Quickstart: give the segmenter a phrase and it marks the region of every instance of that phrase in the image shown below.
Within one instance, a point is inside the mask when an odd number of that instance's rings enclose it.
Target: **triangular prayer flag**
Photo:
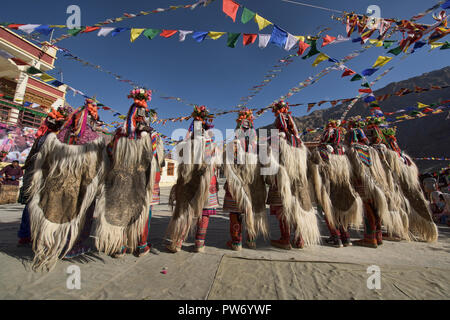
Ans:
[[[352,70],[347,68],[346,70],[345,68],[345,70],[341,77],[349,76],[354,74],[356,73]]]
[[[394,48],[388,51],[388,53],[390,53],[396,55],[400,54],[402,51],[402,47],[399,46],[399,47]]]
[[[387,49],[393,45],[396,41],[392,40],[384,40],[383,42],[383,46],[386,50]]]
[[[297,52],[298,55],[302,55],[310,45],[301,40],[299,42],[299,48]]]
[[[26,72],[29,74],[34,75],[38,74],[42,74],[43,72],[40,70],[32,66],[28,68]]]
[[[255,42],[257,37],[257,34],[248,34],[244,33],[243,36],[243,45],[245,46],[251,44]]]
[[[440,50],[450,49],[448,48],[450,48],[450,44],[447,40],[443,46],[441,46]]]
[[[417,106],[418,108],[422,108],[429,107],[429,105],[424,104],[420,102],[417,102]]]
[[[368,84],[367,82],[362,84],[360,85],[367,88],[370,88],[369,82]]]
[[[335,41],[336,39],[336,37],[331,37],[333,36],[326,35],[323,39],[322,46],[320,47],[323,47]]]
[[[317,50],[316,45],[316,40],[311,40],[311,47],[308,53],[308,54],[303,57],[302,58],[302,59],[306,59],[319,53],[321,52]]]
[[[22,26],[25,24],[9,24],[8,23],[7,28],[11,29],[18,30],[20,26]]]
[[[288,51],[292,49],[296,44],[299,41],[297,37],[292,35],[293,34],[288,33],[288,35],[284,49]]]
[[[391,60],[393,59],[393,57],[381,56],[379,56],[376,61],[372,67],[373,68],[381,67],[383,66]]]
[[[241,21],[244,25],[245,24],[251,20],[255,17],[256,13],[244,7],[241,17]]]
[[[116,28],[112,31],[111,36],[115,36],[121,32],[125,30],[127,30],[127,28],[119,27],[117,28]]]
[[[315,60],[312,65],[313,66],[315,67],[316,66],[321,62],[326,61],[324,60],[328,60],[329,57],[325,54],[324,53],[320,53]]]
[[[83,30],[83,28],[71,28],[73,29],[68,29],[68,34],[73,35],[71,36],[75,36]]]
[[[178,30],[163,30],[160,35],[161,36],[167,38],[171,37],[172,36],[177,33]]]
[[[237,12],[239,8],[239,4],[236,3],[232,0],[223,0],[223,12],[230,17],[231,17],[234,22],[235,22]]]
[[[50,35],[50,34],[52,30],[48,25],[41,25],[39,26],[33,31],[38,32],[45,35]]]
[[[92,32],[101,28],[97,26],[93,27],[95,26],[88,26],[85,28],[86,29],[81,32],[83,33],[87,33]]]
[[[375,68],[370,68],[363,70],[361,74],[364,76],[369,76],[376,72],[379,69]]]
[[[364,100],[364,102],[368,103],[371,102],[376,101],[375,97],[371,94],[372,95],[368,95]]]
[[[259,34],[259,45],[258,43],[259,48],[265,48],[267,45],[270,39],[271,35],[269,34]]]
[[[228,32],[227,35],[228,35],[227,44],[228,47],[235,48],[235,45],[240,35],[240,33],[234,33]]]
[[[202,42],[208,34],[208,32],[202,31],[197,31],[193,33],[192,38],[194,39],[198,42]]]
[[[223,35],[227,32],[218,32],[210,31],[208,34],[208,35],[211,39],[216,40],[218,39]]]
[[[349,81],[356,81],[362,79],[362,76],[358,74],[357,74]]]
[[[376,47],[380,47],[383,46],[383,41],[376,39],[369,39],[369,41],[371,44],[375,44]]]
[[[361,93],[372,93],[372,90],[369,88],[365,89],[359,89],[358,91]]]
[[[97,35],[98,36],[106,36],[110,34],[115,28],[111,27],[102,27],[99,31]]]
[[[45,74],[43,74],[39,77],[42,81],[46,82],[56,80],[55,78],[49,75],[44,73]]]
[[[31,34],[36,28],[40,26],[39,24],[24,24],[26,25],[19,26],[18,29],[28,34]]]
[[[257,14],[256,14],[254,18],[255,22],[258,24],[259,30],[261,30],[268,26],[272,24],[273,23],[269,21],[262,17]]]
[[[185,41],[186,36],[189,34],[193,33],[193,31],[183,30],[179,30],[179,41],[181,42]]]
[[[279,26],[274,25],[270,40],[270,43],[272,43],[282,48],[284,47],[287,40],[287,32],[278,27]]]
[[[130,42],[133,42],[143,33],[145,29],[143,28],[132,28],[130,32]]]
[[[154,38],[161,33],[161,30],[159,29],[146,29],[143,33],[143,35],[150,39],[152,39]]]

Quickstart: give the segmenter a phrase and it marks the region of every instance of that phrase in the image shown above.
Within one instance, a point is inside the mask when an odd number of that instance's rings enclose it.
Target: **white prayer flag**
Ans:
[[[31,34],[36,28],[40,26],[40,24],[26,24],[22,26],[17,27],[19,28],[18,29],[28,34]]]
[[[289,51],[290,50],[292,49],[299,40],[298,38],[289,33],[288,34],[288,35],[285,46],[285,50]]]
[[[258,43],[259,48],[265,48],[267,46],[271,36],[271,34],[259,34],[259,45]]]
[[[101,27],[97,35],[99,36],[103,36],[105,37],[111,33],[115,28],[111,27]]]
[[[186,36],[189,34],[193,33],[193,31],[181,30],[179,30],[179,40],[180,42],[185,41]]]

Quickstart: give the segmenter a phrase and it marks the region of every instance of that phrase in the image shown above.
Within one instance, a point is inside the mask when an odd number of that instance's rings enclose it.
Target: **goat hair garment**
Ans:
[[[107,172],[104,180],[99,189],[99,195],[94,215],[98,217],[94,233],[97,249],[110,255],[119,252],[123,246],[135,251],[139,242],[139,238],[147,221],[152,200],[157,168],[161,166],[160,161],[164,161],[163,147],[162,140],[154,133],[150,135],[146,135],[138,139],[131,139],[122,136],[117,138],[112,147],[110,158],[107,164]],[[156,145],[151,144],[156,137]]]
[[[363,219],[363,205],[360,197],[354,188],[351,182],[352,174],[352,169],[349,159],[344,155],[338,155],[327,152],[326,160],[323,160],[319,150],[315,150],[312,154],[310,164],[310,175],[314,184],[314,188],[317,201],[320,205],[327,219],[331,226],[336,227],[342,226],[346,228],[349,226],[361,226]]]
[[[176,185],[174,189],[175,207],[168,227],[166,235],[174,244],[184,240],[187,235],[195,226],[202,215],[202,210],[209,196],[209,192],[211,180],[215,174],[216,168],[221,160],[216,150],[216,144],[210,141],[206,141],[203,136],[194,142],[190,138],[177,145],[177,150],[180,151],[179,156],[187,158],[179,162],[177,173],[178,175]]]
[[[33,265],[33,270],[49,270],[54,267],[59,256],[64,256],[72,247],[76,241],[85,222],[86,212],[96,198],[97,189],[103,178],[104,168],[104,160],[106,156],[104,140],[100,138],[82,145],[70,145],[60,142],[54,133],[50,133],[35,158],[33,174],[29,191],[30,196],[29,209],[34,256]]]
[[[261,173],[261,165],[258,160],[258,154],[252,153],[242,151],[242,160],[237,163],[225,163],[224,171],[228,184],[228,189],[232,197],[239,209],[243,214],[245,226],[250,239],[255,239],[259,233],[265,237],[268,237],[268,224],[265,204],[266,196],[266,187],[264,177]]]
[[[400,187],[403,194],[409,203],[410,208],[408,217],[409,219],[409,230],[412,235],[428,242],[436,241],[438,237],[438,232],[437,227],[433,221],[429,204],[424,195],[419,180],[419,172],[417,167],[410,157],[404,154],[401,158],[397,152],[388,149],[384,152],[386,161],[390,168],[397,183]],[[406,164],[404,159],[404,157],[406,158]]]
[[[289,226],[294,228],[296,237],[301,236],[304,240],[306,245],[314,245],[320,243],[320,235],[316,213],[316,209],[313,206],[311,198],[312,190],[312,186],[308,180],[308,155],[309,151],[303,143],[296,147],[290,146],[284,138],[280,138],[279,141],[280,146],[279,151],[279,167],[276,176],[276,181],[281,198],[283,208],[282,214],[286,222]]]

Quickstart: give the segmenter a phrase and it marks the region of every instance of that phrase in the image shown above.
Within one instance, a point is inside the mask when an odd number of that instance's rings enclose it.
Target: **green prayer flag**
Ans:
[[[386,49],[387,49],[393,45],[396,41],[389,40],[385,40],[383,43],[383,47]]]
[[[370,88],[369,84],[367,82],[361,85],[361,86],[365,87]]]
[[[234,48],[237,41],[240,35],[240,33],[232,33],[228,32],[227,35],[228,35],[227,46],[233,48]]]
[[[395,48],[390,50],[387,52],[395,55],[396,55],[396,56],[402,52],[402,48],[401,47],[397,47]]]
[[[302,59],[306,59],[315,55],[321,52],[317,50],[316,45],[316,41],[318,40],[311,40],[311,48],[308,53],[308,54],[303,57],[302,58]]]
[[[362,76],[358,74],[355,75],[355,77],[354,75],[350,81],[356,81],[362,79]]]
[[[440,50],[450,49],[448,48],[450,48],[450,44],[447,40],[443,46],[441,46]]]
[[[161,30],[157,29],[146,29],[143,33],[143,35],[150,39],[152,39],[161,33]]]
[[[244,7],[241,17],[241,21],[244,25],[245,24],[251,20],[255,17],[256,13]]]
[[[68,31],[68,35],[69,34],[73,36],[75,36],[83,30],[85,29],[83,28],[72,28],[74,29],[69,29]]]
[[[32,75],[39,74],[43,73],[43,72],[36,68],[32,66],[27,69],[27,73]]]

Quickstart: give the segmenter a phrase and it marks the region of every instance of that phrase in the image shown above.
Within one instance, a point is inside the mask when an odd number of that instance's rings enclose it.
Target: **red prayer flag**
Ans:
[[[223,0],[223,12],[230,17],[231,17],[234,22],[235,22],[236,17],[239,6],[240,5],[236,3],[232,0]]]
[[[331,37],[333,36],[326,35],[323,39],[322,47],[323,47],[333,42],[336,38],[337,37]]]
[[[9,29],[13,29],[18,30],[18,27],[25,25],[23,24],[10,24],[7,26]]]
[[[167,38],[171,37],[172,36],[177,33],[178,30],[163,30],[160,35],[161,36]]]
[[[434,110],[428,107],[423,110],[421,111],[425,113],[426,113],[434,111]]]
[[[362,93],[372,93],[372,90],[369,88],[365,89],[359,89],[359,92]]]
[[[79,33],[86,33],[94,31],[100,29],[100,27],[96,27],[88,26],[84,29],[86,30],[84,30]]]
[[[243,45],[245,46],[251,44],[255,42],[257,37],[257,34],[248,34],[244,33],[243,36]]]
[[[343,77],[355,74],[357,72],[352,71],[354,70],[349,69],[345,69],[345,70],[341,77]]]
[[[300,40],[298,45],[299,45],[298,55],[302,55],[310,45]]]

